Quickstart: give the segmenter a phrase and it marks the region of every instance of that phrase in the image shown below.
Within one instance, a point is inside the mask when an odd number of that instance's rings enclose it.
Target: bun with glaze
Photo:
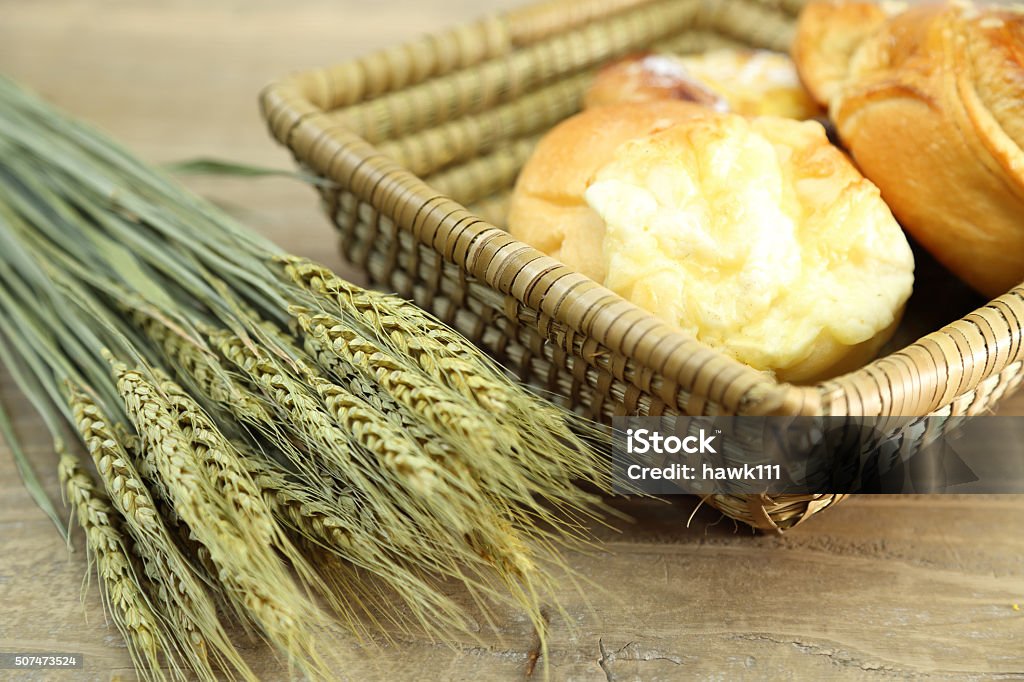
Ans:
[[[593,277],[612,290],[730,356],[789,381],[812,381],[850,370],[870,360],[894,330],[912,288],[913,259],[905,237],[873,185],[863,178],[841,152],[829,144],[821,124],[768,117],[752,119],[693,106],[660,102],[602,107],[581,113],[552,130],[539,145],[516,186],[510,228],[513,234]],[[588,244],[588,258],[579,265],[563,257],[566,245]],[[550,200],[538,201],[540,191]]]
[[[800,119],[814,118],[823,112],[801,85],[793,62],[787,55],[763,50],[723,49],[695,55],[679,56],[668,54],[640,54],[611,64],[600,71],[584,97],[584,106],[588,108],[624,102],[669,99],[694,102],[723,112],[728,111],[748,116],[771,115]]]
[[[945,266],[981,293],[994,297],[1024,280],[1024,15],[1019,8],[974,5],[964,2],[930,3],[903,10],[861,2],[816,2],[804,7],[792,51],[803,81],[818,100],[827,105],[839,135],[862,172],[881,189],[882,195],[904,227]]]

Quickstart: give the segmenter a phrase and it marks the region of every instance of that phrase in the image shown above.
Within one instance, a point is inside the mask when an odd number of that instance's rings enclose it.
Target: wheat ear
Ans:
[[[178,425],[207,469],[207,473],[221,492],[257,536],[257,540],[275,548],[289,563],[304,584],[321,595],[336,613],[355,627],[350,617],[352,612],[345,600],[345,595],[330,589],[323,581],[321,576],[294,545],[278,524],[264,490],[251,474],[251,462],[259,455],[244,451],[244,444],[228,440],[198,404],[173,381],[163,380],[159,385],[177,417]]]
[[[60,458],[58,469],[61,482],[79,525],[85,531],[87,547],[95,563],[105,601],[116,625],[124,637],[136,667],[146,679],[161,680],[167,679],[160,662],[161,653],[173,660],[175,649],[163,623],[149,602],[145,588],[136,572],[127,549],[127,539],[121,530],[118,514],[103,494],[98,491],[90,475],[80,467],[77,458],[64,452]]]
[[[179,372],[190,378],[202,394],[212,401],[229,410],[231,414],[244,422],[259,425],[272,423],[272,417],[262,403],[253,395],[221,365],[215,353],[201,345],[198,340],[187,337],[158,319],[140,312],[135,312],[132,316],[133,321],[173,364]]]
[[[399,356],[410,358],[427,377],[446,386],[489,411],[497,419],[511,424],[516,432],[530,435],[518,444],[525,455],[523,464],[543,478],[560,482],[577,477],[602,487],[609,486],[607,466],[588,444],[574,433],[570,425],[594,440],[603,440],[606,436],[594,426],[528,392],[514,382],[489,358],[468,340],[416,306],[401,298],[360,288],[340,278],[328,269],[299,257],[288,256],[278,259],[290,279],[315,297],[327,309],[333,307],[341,314],[360,323]]]
[[[203,464],[180,428],[174,411],[161,391],[139,372],[111,359],[113,373],[127,412],[142,440],[142,452],[152,475],[161,478],[173,509],[188,528],[192,538],[206,548],[218,579],[240,615],[251,619],[274,644],[287,654],[289,663],[299,666],[314,676],[329,676],[330,669],[320,652],[315,633],[322,629],[324,621],[318,609],[301,593],[269,545],[260,543],[232,504],[228,504],[205,472]]]
[[[300,381],[276,360],[227,331],[204,330],[212,345],[256,385],[308,443],[307,447],[336,475],[361,494],[359,498],[410,556],[418,556],[428,566],[462,580],[472,591],[475,583],[464,571],[480,559],[496,571],[504,583],[511,586],[517,578],[536,573],[537,567],[531,551],[511,523],[500,516],[508,501],[493,502],[481,497],[476,483],[445,462],[430,469],[445,475],[436,477],[430,485],[417,484],[410,490],[401,470],[388,469],[387,462],[400,460],[372,450],[403,452],[420,462],[432,460],[416,455],[416,443],[405,436],[381,439],[378,432],[394,432],[393,423],[361,399],[318,378],[304,363],[294,362],[306,381]],[[309,382],[318,386],[319,395],[311,394]],[[337,411],[333,412],[322,401],[329,400]],[[402,443],[402,450],[395,450],[395,443]],[[483,590],[492,597],[495,592]],[[418,509],[423,513],[409,514]]]
[[[123,443],[98,405],[81,389],[69,384],[66,392],[76,428],[94,462],[111,502],[124,518],[127,530],[134,539],[132,549],[154,589],[157,604],[163,614],[175,627],[182,641],[179,647],[195,672],[202,680],[216,680],[217,676],[210,664],[210,656],[225,673],[233,678],[235,672],[247,681],[256,679],[235,648],[220,624],[214,604],[174,542],[147,487],[135,468]]]
[[[471,470],[476,479],[486,481],[499,490],[502,497],[525,507],[534,506],[533,492],[527,479],[507,452],[509,445],[518,441],[519,435],[480,409],[409,369],[403,361],[337,318],[294,306],[290,310],[302,330],[316,345],[318,363],[340,375],[353,368],[383,390],[387,395],[435,432],[446,439],[460,455],[460,462]]]
[[[402,548],[395,545],[387,533],[376,527],[367,527],[354,499],[349,495],[320,495],[292,481],[287,471],[276,463],[254,456],[245,459],[245,464],[277,518],[299,536],[307,554],[321,557],[328,554],[351,568],[346,571],[319,571],[325,582],[334,586],[336,592],[362,596],[358,601],[364,616],[375,618],[374,613],[366,605],[366,591],[358,581],[344,579],[351,570],[360,569],[391,589],[392,593],[408,605],[414,617],[428,632],[435,631],[438,625],[449,630],[466,631],[466,618],[462,610],[427,581],[421,572],[409,566],[402,556]],[[313,561],[315,566],[322,567],[323,560]],[[398,626],[400,621],[391,619]]]
[[[384,484],[382,477],[389,473],[376,465],[376,456],[362,448],[353,434],[340,427],[315,393],[266,353],[245,343],[235,335],[221,330],[207,330],[207,334],[214,347],[255,385],[262,390],[269,403],[276,407],[297,438],[302,440],[306,451],[314,456],[294,463],[304,475],[315,477],[320,472],[332,474],[353,488],[371,514],[381,522],[411,540],[421,531],[409,517],[406,495],[396,498],[401,492],[399,487]],[[433,481],[419,481],[414,486],[421,490],[431,490],[438,485]]]

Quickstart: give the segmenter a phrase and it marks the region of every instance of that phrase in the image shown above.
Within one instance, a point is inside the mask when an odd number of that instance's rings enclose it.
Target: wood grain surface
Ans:
[[[623,503],[637,521],[616,531],[597,529],[604,551],[568,554],[567,561],[591,585],[580,590],[566,585],[557,596],[569,619],[555,616],[549,661],[553,679],[598,680],[868,679],[902,677],[945,679],[1024,679],[1024,496],[890,496],[853,498],[782,537],[755,536],[689,498]],[[515,6],[518,0],[391,0],[385,4],[337,0],[156,0],[48,1],[0,0],[0,71],[21,80],[57,104],[109,131],[149,162],[209,156],[288,168],[291,159],[270,141],[256,109],[256,93],[269,79],[296,69],[328,64],[371,49],[391,45],[479,14]],[[76,680],[135,679],[118,631],[105,622],[95,585],[84,584],[86,561],[78,539],[71,554],[21,486],[8,450],[0,444],[0,651],[57,651],[85,653],[85,668],[73,672],[0,673],[0,679]],[[449,646],[409,636],[368,651],[339,640],[339,679],[456,680],[523,679],[535,646],[534,635],[520,612],[498,609],[496,629],[482,624],[477,636]],[[357,279],[339,260],[333,234],[310,189],[284,179],[230,180],[192,177],[188,184],[294,252],[316,258]],[[54,456],[41,423],[0,370],[0,398],[15,411],[16,427],[54,500],[58,500]],[[264,679],[282,679],[286,673],[265,647],[240,639],[244,654]],[[1024,399],[1019,396],[1006,401],[1002,413],[1024,414]]]

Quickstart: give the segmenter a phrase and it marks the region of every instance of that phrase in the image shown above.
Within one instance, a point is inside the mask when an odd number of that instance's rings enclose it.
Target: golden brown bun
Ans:
[[[977,7],[964,3],[927,4],[871,21],[857,20],[864,3],[827,2],[807,5],[798,25],[793,55],[811,92],[826,101],[841,138],[864,174],[880,187],[883,196],[908,231],[943,264],[977,290],[989,296],[996,296],[1024,280],[1024,35],[1024,13],[1006,8]],[[843,48],[814,48],[816,40]]]
[[[685,57],[667,54],[641,54],[612,63],[600,71],[584,97],[585,108],[624,102],[669,99],[694,102],[721,111],[730,111],[747,116],[770,115],[801,119],[817,117],[822,111],[801,84],[792,61],[786,55],[769,51],[725,49]]]
[[[768,117],[752,119],[671,101],[601,107],[583,112],[550,131],[524,169],[513,196],[512,232],[720,351],[787,381],[812,381],[860,366],[872,357],[893,332],[913,284],[913,259],[903,234],[872,184],[863,179],[842,153],[830,145],[820,124]]]
[[[866,37],[875,32],[886,21],[887,13],[877,2],[844,2],[813,2],[805,6],[800,15],[797,32],[791,48],[792,55],[800,78],[810,95],[822,106],[827,106],[835,90],[846,79],[852,55],[859,47]]]
[[[596,171],[610,160],[615,149],[624,141],[649,134],[701,112],[701,107],[681,102],[665,101],[644,104],[630,103],[585,111],[562,122],[543,138],[519,174],[509,208],[508,229],[513,236],[558,259],[570,267],[599,282],[605,279],[605,267],[601,246],[604,235],[604,224],[583,198],[587,182]]]

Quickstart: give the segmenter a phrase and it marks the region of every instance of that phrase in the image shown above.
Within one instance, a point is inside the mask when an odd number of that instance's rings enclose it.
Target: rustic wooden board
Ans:
[[[570,619],[554,618],[550,665],[555,679],[855,679],[925,675],[939,679],[1024,678],[1024,609],[1024,569],[1024,496],[921,497],[855,497],[781,538],[756,536],[706,508],[697,509],[692,498],[625,503],[638,521],[617,533],[597,528],[607,552],[568,555],[570,566],[595,586],[581,592],[567,585],[556,595]],[[0,0],[0,70],[34,87],[56,103],[110,131],[149,161],[162,162],[204,155],[288,168],[289,157],[269,140],[255,107],[255,93],[269,78],[290,70],[321,65],[432,31],[478,13],[517,5],[518,0],[361,3],[346,1],[192,0],[23,3],[19,0]],[[71,555],[24,491],[6,448],[0,445],[0,650],[70,651],[86,654],[86,668],[73,673],[25,675],[23,680],[134,678],[126,651],[117,631],[105,623],[95,584],[84,590],[85,558],[79,541]],[[528,623],[514,609],[496,608],[497,632],[485,627],[453,648],[409,637],[366,653],[339,642],[349,679],[520,679],[528,668],[535,641]],[[222,180],[189,178],[192,188],[239,213],[247,222],[291,250],[324,261],[350,276],[336,255],[334,239],[311,190],[288,180]],[[52,452],[41,423],[17,394],[6,374],[0,374],[0,398],[15,409],[15,425],[55,501],[58,497]],[[279,679],[284,671],[264,647],[239,640],[254,668],[268,679]],[[1007,402],[1003,413],[1024,414],[1024,395]]]

